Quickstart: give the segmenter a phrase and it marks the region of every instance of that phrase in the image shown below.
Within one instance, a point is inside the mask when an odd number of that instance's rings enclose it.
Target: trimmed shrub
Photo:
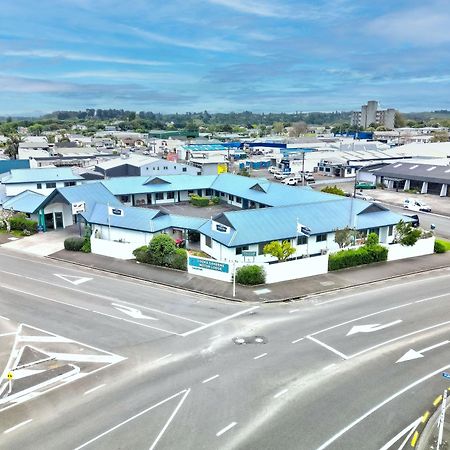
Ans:
[[[329,256],[328,267],[330,271],[339,270],[345,268],[368,264],[387,260],[388,250],[386,247],[379,245],[371,245],[367,246],[364,246],[358,249],[342,250]]]
[[[442,241],[436,240],[434,246],[434,252],[437,253],[445,253],[447,250],[445,245]]]
[[[371,246],[378,245],[379,243],[379,238],[378,234],[374,233],[369,233],[366,240],[365,246],[369,247]]]
[[[179,248],[175,252],[170,258],[169,261],[169,267],[175,269],[187,271],[187,251],[184,249]]]
[[[191,195],[190,199],[190,203],[195,206],[200,207],[204,207],[209,206],[209,198],[200,196],[198,195]]]
[[[64,247],[66,250],[73,251],[81,251],[85,242],[84,238],[80,237],[69,237],[65,239],[64,243]]]
[[[169,235],[165,234],[159,234],[152,239],[148,247],[149,261],[151,264],[165,266],[169,265],[170,258],[174,255],[177,249],[175,242]]]
[[[32,234],[37,232],[37,227],[38,225],[36,221],[28,219],[27,217],[22,214],[13,217],[9,219],[11,230],[22,231],[22,232],[26,230]]]
[[[249,265],[238,268],[236,272],[236,282],[243,285],[256,285],[265,283],[265,274],[264,270],[261,266],[255,265]]]
[[[214,197],[211,197],[211,201],[214,205],[218,205],[220,202],[220,197],[216,196],[212,196]]]
[[[149,246],[145,245],[138,248],[133,251],[133,254],[138,262],[142,263],[146,263],[148,264],[150,263],[150,259],[148,251],[148,247]]]
[[[82,245],[81,251],[85,253],[91,253],[91,242],[89,237],[85,237],[84,240],[83,247]]]

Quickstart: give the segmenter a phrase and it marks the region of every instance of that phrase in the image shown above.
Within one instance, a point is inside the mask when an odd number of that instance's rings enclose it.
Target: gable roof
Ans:
[[[33,169],[11,169],[8,176],[7,174],[2,180],[2,184],[16,184],[23,183],[44,182],[69,181],[84,180],[81,176],[74,174],[70,168],[37,168]]]
[[[28,190],[26,190],[4,202],[2,206],[5,209],[10,209],[14,211],[27,213],[31,214],[36,210],[46,197],[44,195]]]

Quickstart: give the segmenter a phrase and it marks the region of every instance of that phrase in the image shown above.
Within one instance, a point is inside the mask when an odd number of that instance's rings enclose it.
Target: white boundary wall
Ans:
[[[103,239],[97,239],[92,234],[91,239],[91,252],[95,254],[121,259],[134,259],[132,252],[139,246],[135,243],[125,243]]]
[[[388,261],[393,261],[401,259],[426,255],[434,253],[434,249],[435,237],[431,237],[424,239],[419,239],[414,246],[403,246],[399,244],[385,245],[389,249],[388,257]]]

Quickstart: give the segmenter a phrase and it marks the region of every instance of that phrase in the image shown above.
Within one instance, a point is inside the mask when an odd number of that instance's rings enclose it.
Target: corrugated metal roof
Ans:
[[[66,181],[82,180],[82,177],[73,173],[72,169],[68,168],[37,168],[33,169],[16,169],[10,170],[10,174],[1,179],[3,184],[15,184],[22,183],[43,182]]]
[[[26,190],[3,203],[3,209],[10,209],[14,211],[27,213],[31,214],[36,210],[46,197],[43,195],[32,191]]]
[[[8,160],[0,160],[0,176],[7,173],[11,170],[16,169],[28,169],[30,166],[29,159],[24,159],[12,160],[6,159]]]
[[[405,179],[446,184],[450,184],[450,166],[442,166],[427,164],[401,162],[401,163],[390,164],[376,171],[378,176],[394,177],[400,179]]]

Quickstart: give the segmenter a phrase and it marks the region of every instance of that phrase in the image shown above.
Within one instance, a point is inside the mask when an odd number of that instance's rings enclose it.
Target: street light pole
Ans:
[[[233,261],[233,291],[232,293],[233,299],[236,295],[236,263],[237,262]]]

